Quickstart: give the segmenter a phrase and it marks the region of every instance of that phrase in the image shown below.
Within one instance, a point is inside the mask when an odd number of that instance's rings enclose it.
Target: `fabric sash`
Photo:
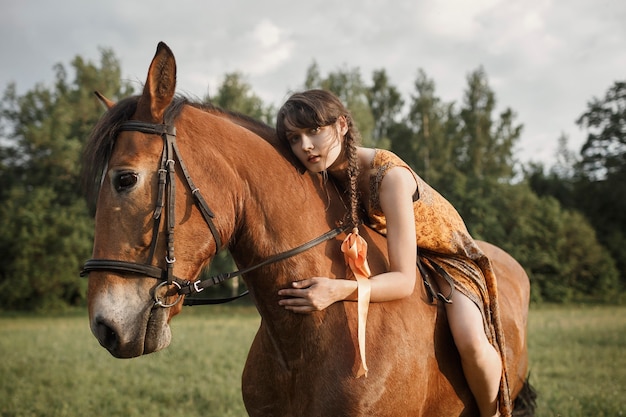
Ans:
[[[361,359],[359,368],[356,375],[357,378],[363,376],[367,377],[368,368],[366,362],[365,346],[366,338],[366,324],[371,292],[371,284],[369,280],[371,274],[367,259],[367,242],[359,235],[358,228],[355,227],[347,236],[342,243],[341,250],[344,254],[344,258],[347,266],[346,271],[346,278],[350,279],[354,278],[357,283],[358,338],[359,353]]]

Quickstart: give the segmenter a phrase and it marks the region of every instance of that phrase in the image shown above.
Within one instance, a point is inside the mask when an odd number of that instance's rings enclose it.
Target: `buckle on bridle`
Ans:
[[[192,285],[196,293],[198,293],[204,291],[204,288],[199,287],[199,284],[202,282],[199,280],[197,280],[193,282]]]

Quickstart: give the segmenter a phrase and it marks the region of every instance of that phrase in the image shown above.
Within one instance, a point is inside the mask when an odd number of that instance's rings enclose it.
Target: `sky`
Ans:
[[[0,90],[13,81],[21,95],[39,83],[52,87],[55,63],[70,68],[73,57],[80,56],[99,65],[101,48],[110,48],[120,61],[124,79],[141,87],[159,40],[169,44],[177,60],[179,93],[198,98],[215,93],[226,74],[238,71],[265,102],[279,107],[292,91],[301,90],[308,67],[315,61],[323,76],[337,70],[359,68],[363,80],[369,84],[374,70],[383,69],[407,101],[413,92],[419,68],[436,83],[436,93],[444,102],[462,102],[468,74],[482,67],[495,94],[498,112],[510,108],[517,114],[516,123],[525,125],[515,153],[520,162],[537,161],[549,165],[553,163],[560,135],[567,135],[569,149],[578,153],[588,134],[574,123],[594,97],[601,98],[615,81],[626,80],[626,2],[621,0],[393,0],[292,1],[276,0],[175,0],[105,0],[0,0]]]

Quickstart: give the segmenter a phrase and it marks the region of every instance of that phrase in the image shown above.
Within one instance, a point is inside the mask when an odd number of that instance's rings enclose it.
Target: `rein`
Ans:
[[[348,230],[348,227],[336,227],[322,235],[290,250],[280,253],[257,264],[247,268],[235,271],[220,274],[210,277],[205,280],[196,280],[179,289],[179,294],[185,295],[200,292],[209,287],[224,282],[225,280],[240,276],[264,266],[289,258],[306,251],[326,241],[331,240]],[[236,296],[220,300],[208,299],[184,299],[184,305],[197,305],[216,304],[235,300],[247,294],[248,291]]]
[[[175,305],[185,296],[199,293],[209,287],[252,271],[263,266],[292,257],[326,241],[333,239],[348,229],[347,227],[337,227],[314,239],[290,250],[280,253],[253,266],[240,270],[216,275],[203,280],[189,280],[177,277],[172,273],[176,260],[174,253],[175,199],[175,187],[176,183],[175,166],[177,160],[184,177],[186,185],[194,197],[194,204],[200,211],[211,232],[216,244],[215,254],[221,250],[222,244],[218,231],[213,222],[215,216],[198,189],[194,184],[181,156],[176,143],[176,128],[170,123],[158,124],[136,121],[127,121],[120,124],[119,131],[137,131],[142,133],[158,135],[163,139],[163,150],[160,163],[157,200],[153,216],[153,232],[148,261],[144,264],[126,261],[107,259],[88,259],[79,274],[83,277],[94,271],[107,271],[147,276],[161,280],[154,291],[155,306],[167,308]],[[152,265],[158,239],[160,226],[163,217],[167,218],[165,232],[167,244],[165,259],[166,265],[165,269]],[[197,305],[218,304],[232,301],[247,295],[248,290],[236,296],[222,299],[185,299],[182,305]],[[172,303],[165,303],[157,294],[157,290],[164,285],[177,287],[178,298]]]

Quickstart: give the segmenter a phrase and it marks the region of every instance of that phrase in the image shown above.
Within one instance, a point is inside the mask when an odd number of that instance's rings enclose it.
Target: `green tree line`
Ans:
[[[626,82],[616,82],[601,99],[592,99],[582,111],[577,123],[590,134],[579,155],[567,150],[567,138],[562,138],[557,162],[552,168],[536,163],[524,165],[515,159],[515,149],[523,128],[512,109],[496,112],[496,96],[482,67],[467,73],[467,85],[459,102],[445,102],[437,95],[435,83],[422,68],[417,70],[413,90],[405,97],[393,84],[383,69],[375,70],[366,81],[358,68],[341,68],[323,75],[316,62],[305,73],[302,88],[327,88],[339,96],[352,111],[365,145],[389,149],[398,154],[457,207],[475,238],[490,241],[511,253],[524,267],[530,275],[534,302],[621,302],[626,288],[625,209],[623,195],[626,160]],[[86,281],[77,277],[82,263],[90,256],[93,237],[93,222],[80,189],[80,154],[90,130],[104,111],[92,94],[95,89],[115,100],[136,93],[132,84],[122,81],[120,63],[111,49],[102,49],[99,63],[93,63],[76,56],[68,68],[57,63],[53,86],[40,84],[20,95],[12,82],[5,87],[0,106],[0,248],[4,262],[0,263],[0,293],[4,296],[0,309],[46,310],[85,303]],[[242,72],[226,73],[214,96],[202,98],[226,109],[241,112],[273,125],[277,107],[256,95]],[[227,252],[213,262],[219,267],[232,267]]]

